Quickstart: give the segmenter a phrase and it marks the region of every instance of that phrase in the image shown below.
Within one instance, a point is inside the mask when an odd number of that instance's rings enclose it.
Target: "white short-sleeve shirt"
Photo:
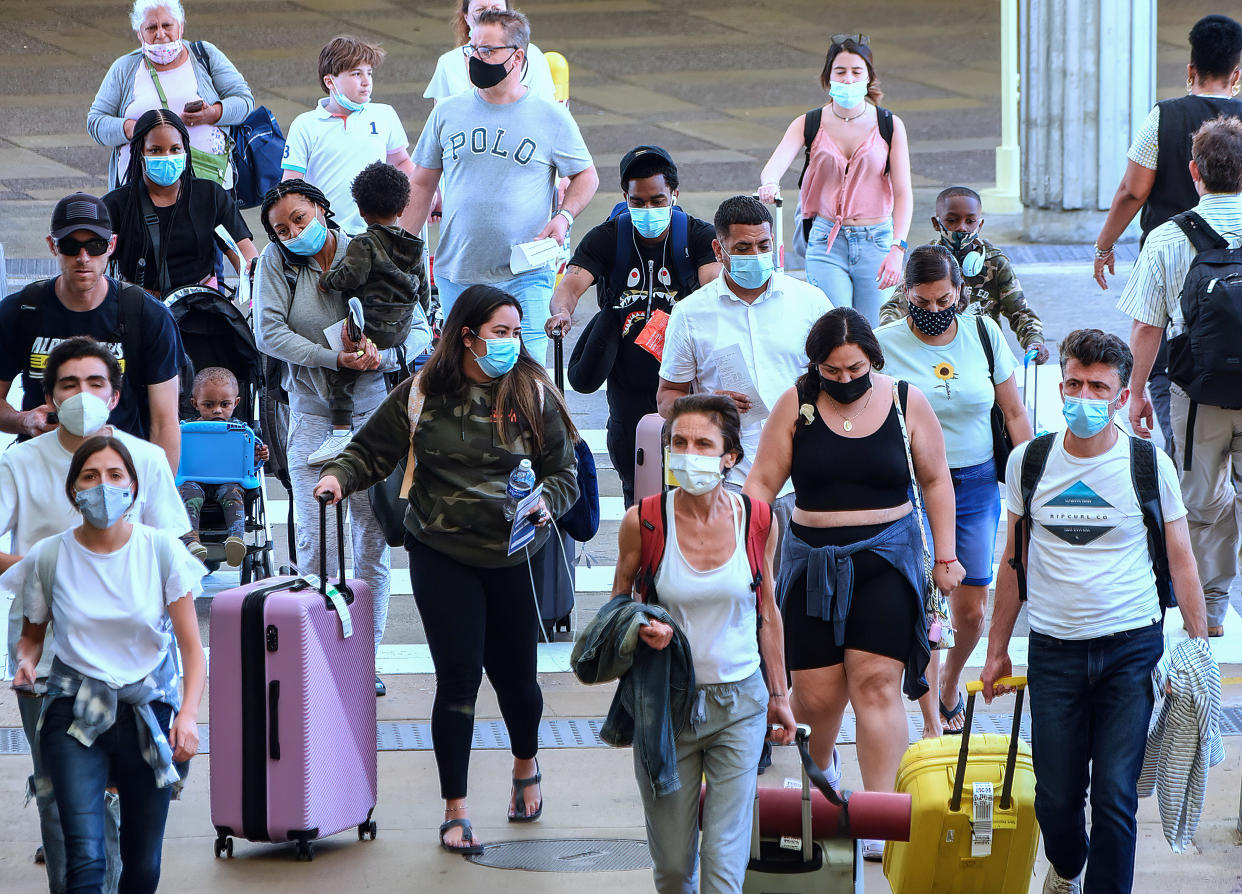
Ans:
[[[1155,623],[1161,616],[1145,526],[1130,469],[1130,439],[1119,430],[1116,444],[1101,456],[1079,459],[1064,450],[1064,431],[1056,434],[1044,472],[1032,496],[1032,520],[1027,568],[1027,605],[1031,630],[1064,640],[1091,639]],[[1155,450],[1160,502],[1166,524],[1186,516],[1174,463],[1163,451]],[[1022,515],[1021,464],[1030,440],[1014,448],[1007,465],[1007,509],[1016,515]]]
[[[672,383],[692,383],[693,391],[739,390],[728,381],[729,370],[721,365],[733,346],[739,349],[753,385],[770,411],[782,393],[791,387],[806,368],[805,340],[813,323],[833,306],[820,289],[780,272],[774,272],[767,289],[749,305],[734,294],[724,273],[675,305],[667,327],[660,377]],[[766,415],[754,410],[741,416],[744,457],[729,478],[741,482],[750,471]],[[792,489],[787,482],[781,492],[781,496]]]
[[[438,102],[472,89],[473,85],[469,79],[468,62],[461,46],[443,53],[437,61],[436,68],[423,96]],[[528,47],[526,69],[521,78],[521,83],[529,87],[534,95],[556,102],[555,87],[546,57],[533,43]]]
[[[359,215],[351,193],[351,183],[364,167],[376,161],[386,161],[390,153],[408,150],[408,137],[395,110],[385,103],[368,102],[362,111],[351,113],[345,118],[329,113],[326,97],[313,109],[299,115],[289,127],[282,164],[284,170],[296,172],[322,191],[330,203],[336,222],[348,234],[355,235],[365,230],[366,225]]]

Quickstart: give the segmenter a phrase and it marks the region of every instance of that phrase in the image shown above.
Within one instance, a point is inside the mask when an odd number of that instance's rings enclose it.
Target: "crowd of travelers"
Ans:
[[[403,545],[437,680],[430,725],[445,812],[438,843],[453,854],[484,851],[466,808],[475,704],[485,671],[495,689],[514,757],[509,821],[540,819],[538,601],[526,561],[554,547],[556,523],[580,497],[575,449],[582,437],[546,367],[549,344],[569,336],[583,295],[594,286],[598,310],[581,326],[568,374],[578,392],[607,387],[607,447],[625,499],[612,599],[580,636],[578,676],[611,679],[598,655],[635,667],[657,655],[671,667],[661,712],[635,709],[630,739],[658,892],[741,892],[750,852],[751,816],[764,742],[787,743],[809,723],[813,758],[840,787],[839,734],[847,704],[857,717],[857,767],[867,791],[892,792],[908,741],[906,703],[918,701],[926,738],[964,731],[963,675],[989,616],[983,696],[1006,692],[1014,622],[1026,602],[1036,810],[1050,866],[1044,892],[1131,891],[1139,779],[1168,607],[1209,664],[1238,571],[1242,420],[1236,305],[1242,211],[1242,25],[1216,14],[1191,29],[1186,97],[1157,103],[1130,149],[1126,173],[1096,244],[1094,278],[1107,289],[1117,238],[1141,211],[1143,249],[1116,306],[1134,320],[1129,342],[1095,327],[1065,333],[1058,343],[1064,430],[1033,427],[1015,378],[1019,363],[1045,364],[1055,349],[1003,249],[983,237],[984,201],[972,188],[950,185],[936,199],[932,243],[911,247],[910,133],[884,100],[867,35],[834,35],[820,77],[825,103],[792,121],[749,194],[726,198],[706,221],[681,206],[678,164],[662,146],[636,145],[619,162],[620,203],[604,221],[584,227],[564,270],[517,264],[517,246],[568,239],[600,185],[594,160],[521,13],[502,0],[453,0],[453,39],[423,94],[435,104],[412,147],[396,109],[373,98],[384,49],[350,35],[333,38],[318,57],[319,101],[289,124],[283,156],[258,209],[267,244],[259,251],[239,210],[230,132],[256,110],[245,76],[212,42],[189,39],[182,0],[134,0],[130,23],[139,46],[112,63],[87,114],[88,133],[110,152],[107,195],[70,194],[56,204],[46,242],[61,272],[0,300],[0,399],[20,380],[22,408],[0,401],[0,430],[19,437],[0,457],[0,587],[14,596],[8,637],[50,892],[155,892],[166,817],[195,757],[206,665],[193,603],[210,568],[244,564],[247,496],[237,484],[181,479],[181,421],[256,424],[249,382],[221,367],[190,370],[174,311],[178,294],[227,291],[224,260],[248,287],[247,322],[288,403],[283,428],[254,441],[254,463],[284,459],[299,567],[343,575],[316,527],[321,501],[347,505],[353,570],[373,591],[375,646],[386,634],[392,543]],[[635,475],[636,430],[651,413],[662,417],[670,488],[643,494]],[[784,272],[771,208],[801,152],[793,248],[806,258],[806,280]],[[512,552],[509,480],[517,468],[532,468],[540,487],[527,550]],[[403,537],[391,540],[367,493],[409,462]],[[200,537],[205,503],[220,507],[227,535],[219,563]],[[425,225],[440,221],[432,286]],[[1024,355],[1016,358],[998,321],[1003,314]],[[627,657],[614,640],[639,624]],[[884,842],[865,840],[863,857],[879,860]],[[1006,523],[999,566],[993,562],[1003,506]],[[1152,449],[1153,410],[1166,450]]]

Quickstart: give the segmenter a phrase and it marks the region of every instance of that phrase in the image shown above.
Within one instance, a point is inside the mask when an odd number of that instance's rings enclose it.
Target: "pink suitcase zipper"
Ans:
[[[325,594],[326,568],[326,506],[320,504],[321,566],[318,582],[300,577],[271,578],[217,594],[212,604],[210,626],[211,819],[216,829],[215,854],[232,856],[232,837],[271,842],[296,841],[299,860],[313,859],[312,841],[356,826],[360,839],[377,834],[371,814],[377,800],[376,722],[372,597],[368,584],[354,579],[338,584],[342,615]],[[343,512],[337,505],[338,566],[344,568]],[[345,617],[353,629],[344,637]]]

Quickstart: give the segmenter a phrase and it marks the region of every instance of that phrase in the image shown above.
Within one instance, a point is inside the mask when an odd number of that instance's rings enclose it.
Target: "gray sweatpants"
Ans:
[[[293,493],[299,570],[318,575],[320,565],[319,508],[312,492],[320,477],[320,469],[306,465],[307,457],[318,448],[333,429],[331,418],[294,411],[290,416],[287,454]],[[384,635],[390,592],[390,551],[382,528],[372,512],[366,491],[349,496],[346,500],[354,576],[371,586],[374,602],[374,638],[377,649]],[[327,572],[331,579],[338,574],[335,544],[334,520],[330,516],[328,524]],[[356,413],[353,418],[354,431],[359,430],[368,417]]]
[[[647,837],[654,866],[655,889],[661,894],[740,894],[749,857],[758,763],[766,729],[768,690],[759,670],[743,682],[698,686],[692,718],[676,739],[680,790],[660,797],[654,795],[646,772],[635,751],[635,772],[645,813]],[[699,803],[701,777],[706,781],[700,842]]]

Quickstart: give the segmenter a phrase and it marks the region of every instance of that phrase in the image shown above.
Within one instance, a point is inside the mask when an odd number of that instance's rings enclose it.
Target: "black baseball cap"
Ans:
[[[668,152],[661,147],[652,145],[637,146],[625,154],[620,161],[620,176],[623,183],[629,180],[629,169],[639,160],[654,156],[664,161],[676,171],[676,166]]]
[[[112,224],[107,207],[100,198],[79,191],[62,199],[57,204],[53,212],[51,224],[51,235],[53,239],[59,239],[75,231],[85,229],[105,239],[109,239],[113,234]]]

